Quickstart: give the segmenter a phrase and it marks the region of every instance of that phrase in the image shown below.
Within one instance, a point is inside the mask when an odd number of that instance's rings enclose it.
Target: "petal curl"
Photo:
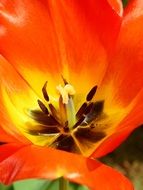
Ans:
[[[4,183],[8,184],[16,180],[28,178],[43,178],[54,179],[63,176],[68,179],[77,183],[83,184],[88,186],[92,190],[102,190],[111,189],[116,190],[118,185],[118,190],[132,190],[133,188],[130,182],[124,177],[120,174],[109,167],[104,165],[99,162],[95,160],[87,159],[81,156],[75,155],[68,153],[47,148],[43,148],[34,146],[26,146],[19,149],[18,145],[17,151],[13,152],[13,154],[4,159],[0,164],[0,173],[2,174],[0,177],[0,181]],[[12,149],[12,144],[8,146]],[[3,173],[6,169],[7,173]],[[60,155],[60,160],[59,158]]]
[[[128,6],[126,7],[121,28],[121,29],[117,43],[117,44],[114,50],[114,56],[111,58],[108,70],[104,80],[103,83],[105,83],[108,81],[112,81],[113,85],[113,94],[114,98],[119,99],[121,103],[122,102],[124,106],[126,106],[137,96],[138,92],[142,89],[143,79],[143,29],[142,31],[143,25],[143,2],[140,0],[132,0],[134,1],[130,1]]]
[[[122,1],[118,0],[108,0],[108,1],[113,9],[121,16],[122,16],[123,12],[123,6]]]

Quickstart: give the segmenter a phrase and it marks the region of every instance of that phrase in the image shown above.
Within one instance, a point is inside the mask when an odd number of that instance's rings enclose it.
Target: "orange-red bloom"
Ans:
[[[143,120],[143,90],[142,86],[143,82],[143,57],[142,53],[143,49],[143,32],[142,28],[143,18],[142,14],[143,4],[141,0],[132,0],[124,12],[120,0],[61,0],[57,1],[43,0],[40,1],[36,0],[1,0],[0,5],[0,73],[1,77],[0,82],[0,92],[1,96],[0,109],[1,120],[0,137],[0,181],[7,184],[16,180],[36,177],[53,179],[63,176],[72,181],[86,185],[92,190],[111,189],[120,190],[133,188],[126,178],[117,172],[95,160],[95,158],[102,156],[113,150],[131,133],[133,129],[141,124]]]

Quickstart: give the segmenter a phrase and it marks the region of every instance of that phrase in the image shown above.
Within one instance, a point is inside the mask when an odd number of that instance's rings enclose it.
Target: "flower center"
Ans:
[[[40,110],[31,110],[30,116],[39,124],[37,128],[28,131],[32,135],[44,136],[46,138],[50,138],[50,143],[49,141],[48,146],[58,149],[67,151],[72,152],[80,153],[88,155],[91,154],[92,150],[95,146],[91,146],[97,143],[103,139],[106,135],[104,128],[99,130],[98,121],[103,114],[104,101],[93,101],[93,98],[97,90],[97,86],[94,86],[87,94],[86,99],[83,103],[78,110],[75,109],[74,96],[76,96],[76,92],[73,86],[64,79],[64,85],[59,85],[56,87],[59,94],[58,104],[60,105],[56,109],[51,102],[47,90],[47,82],[43,85],[42,91],[45,103],[41,100],[37,100]]]
[[[68,126],[71,130],[76,121],[75,112],[74,103],[73,101],[73,97],[71,97],[75,94],[75,90],[72,85],[68,84],[64,84],[66,85],[63,88],[61,85],[57,86],[57,90],[58,90],[62,98],[62,102],[60,102],[64,105],[65,105],[66,112],[68,124]]]

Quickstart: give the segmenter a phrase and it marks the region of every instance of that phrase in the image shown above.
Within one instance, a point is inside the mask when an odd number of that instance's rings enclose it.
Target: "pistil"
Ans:
[[[67,117],[68,125],[69,129],[73,129],[72,128],[76,122],[76,114],[73,100],[73,96],[75,93],[75,91],[72,85],[68,84],[66,84],[63,88],[61,85],[57,86],[57,90],[58,90],[62,98],[63,104],[65,105]]]
[[[73,129],[72,128],[76,122],[76,114],[74,105],[73,100],[74,99],[70,96],[68,100],[68,104],[66,104],[66,110],[67,114],[68,124],[69,129]]]

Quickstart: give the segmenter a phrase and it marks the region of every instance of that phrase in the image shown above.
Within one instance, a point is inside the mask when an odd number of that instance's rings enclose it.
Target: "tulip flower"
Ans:
[[[143,69],[142,65],[143,61],[143,55],[142,51],[143,47],[143,15],[142,17],[143,4],[141,0],[132,0],[123,11],[121,0],[61,0],[57,1],[49,0],[12,0],[1,0],[0,5],[0,91],[1,98],[0,103],[0,182],[8,184],[20,179],[33,178],[40,178],[55,179],[61,177],[77,183],[86,185],[93,190],[99,190],[114,189],[112,190],[134,189],[127,179],[115,170],[97,161],[96,159],[112,151],[137,127],[142,124],[143,118]]]

